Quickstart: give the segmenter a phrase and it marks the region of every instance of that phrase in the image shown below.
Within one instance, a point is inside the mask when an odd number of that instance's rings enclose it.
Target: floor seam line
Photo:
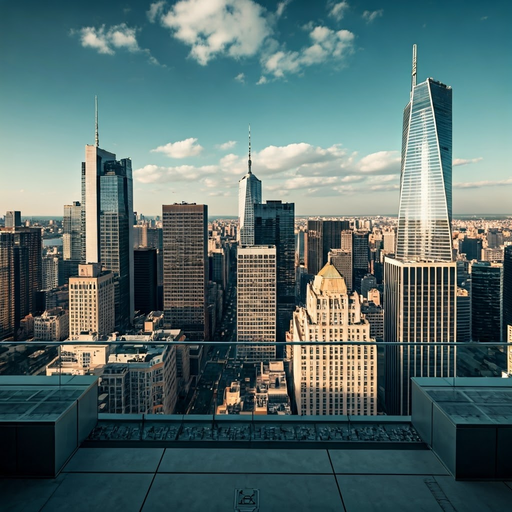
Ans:
[[[337,487],[340,498],[343,508],[344,512],[348,512],[347,511],[338,481],[336,472],[335,472],[331,457],[328,448],[326,451],[332,469],[332,473]]]
[[[142,504],[138,512],[142,512],[142,511],[144,507],[148,496],[150,492],[155,479],[165,454],[166,450],[166,448],[164,448],[161,456],[157,466],[155,470],[149,486],[145,496]]]

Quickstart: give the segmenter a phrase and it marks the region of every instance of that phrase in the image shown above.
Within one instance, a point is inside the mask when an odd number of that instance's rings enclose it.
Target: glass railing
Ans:
[[[157,438],[178,435],[169,424],[166,428],[157,422],[160,415],[184,416],[190,421],[208,418],[212,421],[231,420],[235,422],[223,435],[237,439],[274,436],[307,439],[312,436],[369,437],[384,434],[370,423],[363,424],[378,416],[384,423],[389,416],[390,435],[399,436],[391,417],[410,415],[411,390],[410,377],[438,377],[453,385],[468,377],[489,378],[505,378],[512,375],[512,343],[456,343],[318,342],[252,343],[137,340],[127,336],[115,341],[16,342],[10,341],[0,342],[0,376],[14,377],[1,382],[20,383],[18,376],[53,376],[50,380],[34,379],[36,387],[47,381],[61,390],[69,390],[70,379],[79,376],[95,376],[97,383],[97,406],[100,419],[121,418],[145,423],[124,437],[147,435]],[[308,425],[286,427],[287,421],[294,416],[313,417],[322,424],[322,417],[342,417],[363,422],[359,431],[349,426],[337,429],[326,424],[308,433]],[[26,409],[27,397],[20,391],[19,395],[0,395],[0,413]],[[200,430],[178,428],[181,436],[200,436]],[[259,432],[256,426],[266,421],[273,421],[276,428]],[[251,427],[235,424],[249,420],[253,423]]]

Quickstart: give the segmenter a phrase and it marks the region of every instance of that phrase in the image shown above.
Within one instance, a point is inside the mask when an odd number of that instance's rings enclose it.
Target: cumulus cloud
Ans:
[[[467,165],[468,164],[476,163],[483,160],[482,156],[477,158],[469,159],[461,159],[459,158],[453,159],[452,165],[455,166]]]
[[[173,142],[175,143],[170,142],[164,145],[151,150],[153,152],[162,153],[171,158],[180,159],[199,155],[202,151],[203,147],[197,144],[197,138],[189,138],[182,141]]]
[[[178,181],[182,182],[191,181],[195,181],[218,172],[218,166],[211,165],[198,167],[190,165],[186,165],[171,167],[166,167],[154,165],[147,165],[134,171],[134,176],[137,181],[144,184],[157,183],[165,183]]]
[[[398,151],[381,151],[366,156],[361,159],[358,165],[359,170],[364,173],[372,173],[395,174],[400,172],[400,156]]]
[[[139,46],[136,36],[137,28],[129,27],[124,23],[121,24],[112,26],[107,29],[104,24],[98,28],[92,27],[84,27],[76,31],[72,30],[69,34],[73,35],[78,34],[82,46],[92,48],[96,50],[101,54],[115,55],[116,50],[126,50],[132,53],[142,53],[147,55],[149,61],[154,64],[159,64],[157,60],[151,55],[148,49],[144,49]]]
[[[190,47],[190,57],[196,60],[199,64],[204,65],[216,57],[225,54],[231,57],[236,58],[251,56],[256,54],[266,37],[271,34],[271,28],[264,9],[257,3],[252,0],[181,0],[171,7],[168,12],[160,16],[161,24],[169,29],[174,37]]]
[[[261,76],[256,84],[257,85],[262,85],[267,83],[268,81],[268,80],[265,76]]]
[[[329,16],[337,20],[337,21],[341,21],[344,17],[345,13],[349,8],[349,6],[348,2],[344,1],[341,2],[332,4],[328,4],[329,12]]]
[[[362,17],[368,24],[373,22],[376,19],[383,16],[383,9],[378,9],[380,10],[373,11],[365,10],[363,13]]]
[[[225,151],[226,150],[232,149],[236,144],[238,142],[234,141],[231,140],[217,146],[216,147],[221,150]]]
[[[155,22],[159,16],[163,13],[164,7],[166,5],[166,1],[159,1],[151,4],[149,10],[146,12],[148,19],[151,23],[155,23]]]
[[[275,78],[282,78],[288,74],[296,74],[302,72],[304,68],[331,60],[340,62],[347,56],[353,53],[354,38],[354,34],[347,30],[342,30],[336,31],[324,26],[315,26],[309,33],[311,44],[302,48],[300,51],[279,50],[264,56],[262,59],[262,65],[265,73],[271,75]]]
[[[245,75],[242,71],[242,73],[239,73],[235,78],[235,80],[241,83],[245,83]]]
[[[276,9],[276,14],[277,18],[279,18],[283,15],[284,11],[289,4],[290,4],[291,0],[284,0],[280,2],[279,2]]]

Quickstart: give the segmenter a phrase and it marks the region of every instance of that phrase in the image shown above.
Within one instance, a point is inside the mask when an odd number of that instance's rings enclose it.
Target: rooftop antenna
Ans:
[[[95,146],[98,147],[99,147],[99,141],[98,122],[98,100],[96,95],[95,97]]]
[[[413,48],[412,69],[412,85],[411,90],[413,90],[417,83],[417,45],[413,43]]]
[[[250,174],[252,173],[251,168],[252,164],[251,157],[251,132],[250,123],[249,126],[249,144],[248,163],[248,173]]]

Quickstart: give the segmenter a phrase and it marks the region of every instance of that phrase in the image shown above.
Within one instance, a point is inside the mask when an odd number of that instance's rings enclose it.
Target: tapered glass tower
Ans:
[[[249,147],[248,172],[239,182],[239,237],[240,245],[254,245],[254,204],[260,204],[262,199],[261,186],[261,182],[252,172],[250,127],[249,129]]]
[[[404,111],[402,145],[400,195],[396,255],[397,259],[414,260],[433,260],[452,261],[451,217],[452,211],[452,88],[430,78],[416,86],[416,46],[414,46],[412,85],[410,100]]]

